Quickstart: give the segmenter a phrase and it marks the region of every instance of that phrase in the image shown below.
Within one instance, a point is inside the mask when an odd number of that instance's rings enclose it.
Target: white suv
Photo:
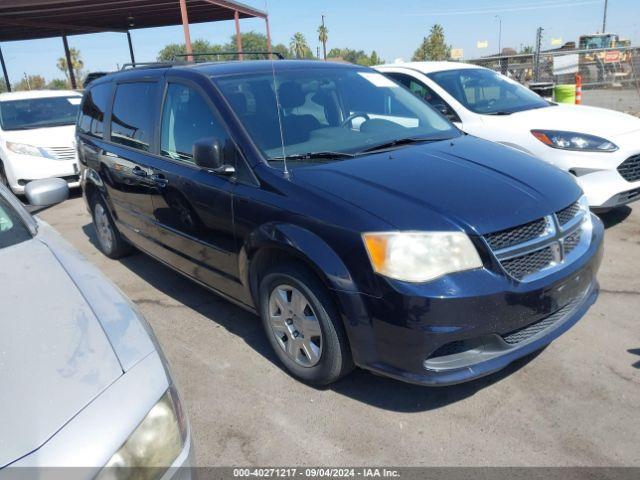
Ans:
[[[0,182],[8,186],[17,194],[22,194],[27,183],[32,180],[53,177],[59,177],[65,179],[70,187],[79,187],[79,174],[77,154],[74,143],[75,122],[82,95],[73,91],[27,91],[0,94]]]
[[[577,105],[564,105],[548,102],[518,83],[491,70],[473,65],[454,62],[418,62],[378,66],[378,70],[408,88],[440,111],[467,133],[521,150],[548,162],[574,175],[587,196],[591,207],[605,210],[640,199],[640,119],[626,114],[606,109]]]

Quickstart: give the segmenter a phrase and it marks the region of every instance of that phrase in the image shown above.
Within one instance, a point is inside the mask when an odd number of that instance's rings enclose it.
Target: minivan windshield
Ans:
[[[426,74],[430,78],[446,91],[465,107],[474,113],[491,115],[506,114],[550,106],[551,104],[527,88],[493,71],[486,69],[466,68],[464,69],[447,70]]]
[[[71,125],[75,124],[81,98],[80,96],[59,96],[55,97],[49,97],[2,101],[0,105],[0,125],[3,131],[14,130],[21,130]]]
[[[442,140],[458,136],[462,133],[440,114],[398,84],[376,72],[366,69],[338,67],[275,69],[275,83],[273,73],[232,75],[214,79],[233,109],[271,165],[278,168],[282,167],[283,156],[288,157],[287,168],[347,159],[378,148],[397,148],[412,143]]]

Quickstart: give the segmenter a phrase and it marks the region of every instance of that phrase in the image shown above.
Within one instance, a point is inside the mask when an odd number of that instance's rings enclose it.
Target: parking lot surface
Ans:
[[[234,465],[289,466],[309,465],[354,466],[388,465],[411,466],[640,466],[640,207],[624,207],[603,217],[607,226],[605,256],[600,274],[601,296],[585,318],[541,353],[518,362],[504,371],[468,384],[443,388],[428,388],[405,384],[358,370],[332,387],[318,390],[293,380],[279,366],[267,343],[258,318],[223,300],[141,253],[115,262],[99,253],[91,221],[81,198],[76,197],[39,214],[134,300],[153,328],[171,364],[191,420],[198,466]]]

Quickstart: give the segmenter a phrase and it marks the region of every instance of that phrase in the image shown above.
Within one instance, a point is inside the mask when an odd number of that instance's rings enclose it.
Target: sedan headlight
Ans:
[[[23,155],[44,157],[45,158],[53,158],[45,149],[26,144],[11,142],[7,141],[6,144],[7,149],[15,153]]]
[[[182,410],[177,393],[174,389],[170,388],[154,406],[117,452],[111,458],[96,478],[100,480],[113,479],[153,479],[160,478],[165,471],[172,465],[183,449],[187,436],[187,428],[186,419]]]
[[[410,282],[426,282],[450,273],[478,268],[482,268],[482,262],[476,249],[467,235],[461,232],[376,232],[363,234],[363,239],[374,271],[382,275],[395,279]]]
[[[532,130],[531,133],[539,140],[543,143],[553,148],[577,151],[602,152],[612,152],[617,150],[618,148],[615,144],[603,138],[591,135],[565,131],[545,130]]]

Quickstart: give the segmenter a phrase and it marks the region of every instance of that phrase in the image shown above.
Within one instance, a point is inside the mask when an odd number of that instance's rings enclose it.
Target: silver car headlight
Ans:
[[[53,157],[45,149],[38,147],[26,144],[11,142],[7,141],[6,144],[7,149],[12,152],[23,155],[33,156],[37,156],[52,159]]]
[[[545,130],[531,130],[533,136],[543,143],[553,148],[576,151],[603,152],[612,152],[618,150],[618,147],[613,143],[603,138],[592,135],[565,131]]]
[[[153,479],[160,478],[165,471],[172,465],[183,449],[187,438],[187,422],[175,389],[171,387],[152,408],[143,420],[120,448],[110,459],[96,478],[100,480],[144,479]]]
[[[399,280],[416,283],[429,281],[450,273],[474,269],[482,267],[482,262],[477,250],[467,235],[461,232],[372,232],[363,234],[364,243],[373,269],[378,273],[387,277]]]

